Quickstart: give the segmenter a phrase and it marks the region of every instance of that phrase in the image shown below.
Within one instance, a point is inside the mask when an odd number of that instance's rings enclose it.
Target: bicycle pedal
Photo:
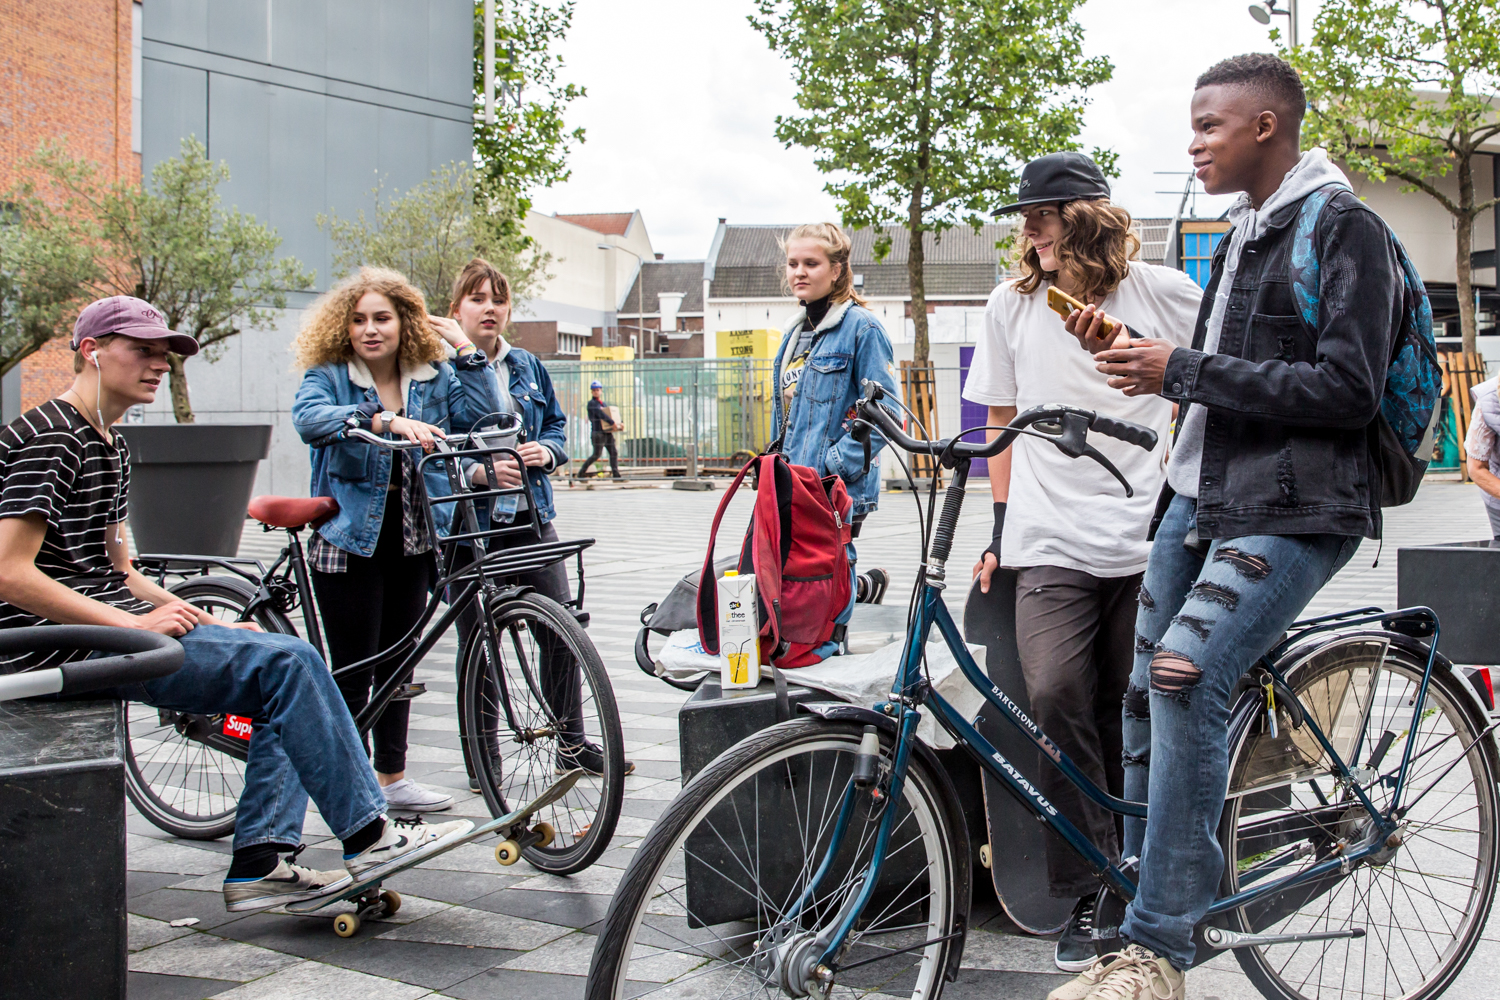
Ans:
[[[393,701],[405,701],[414,699],[426,693],[426,687],[424,683],[416,682],[401,685],[391,699]]]

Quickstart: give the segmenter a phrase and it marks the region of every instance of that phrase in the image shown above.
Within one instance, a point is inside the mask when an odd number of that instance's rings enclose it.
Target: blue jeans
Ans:
[[[1227,728],[1230,692],[1250,666],[1280,638],[1326,581],[1355,554],[1359,538],[1335,534],[1244,537],[1214,540],[1203,554],[1183,547],[1195,520],[1196,502],[1180,496],[1173,499],[1155,538],[1140,594],[1134,667],[1123,707],[1124,797],[1148,803],[1149,822],[1126,817],[1124,855],[1141,857],[1139,889],[1122,922],[1121,933],[1166,958],[1179,970],[1190,968],[1194,955],[1193,930],[1217,895],[1224,864],[1216,832],[1227,787]]]
[[[202,624],[179,639],[186,653],[182,668],[170,676],[115,689],[112,695],[165,709],[202,714],[229,713],[255,720],[236,825],[234,849],[268,843],[299,844],[309,793],[334,835],[343,841],[384,813],[387,806],[343,698],[325,663],[308,643],[296,637]]]

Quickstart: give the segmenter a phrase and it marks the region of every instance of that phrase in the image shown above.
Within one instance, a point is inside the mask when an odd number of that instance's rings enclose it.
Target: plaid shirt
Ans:
[[[425,510],[416,488],[416,463],[410,452],[402,452],[399,459],[403,462],[401,488],[402,530],[402,549],[405,556],[418,555],[432,551],[427,528]],[[316,532],[308,549],[311,569],[324,573],[342,573],[347,571],[349,553],[329,542]]]

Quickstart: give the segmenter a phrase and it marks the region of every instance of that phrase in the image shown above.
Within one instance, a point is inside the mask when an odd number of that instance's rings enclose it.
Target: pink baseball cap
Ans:
[[[165,340],[170,350],[184,356],[196,355],[200,347],[193,337],[170,330],[163,315],[149,303],[135,297],[119,295],[92,302],[82,310],[74,328],[71,344],[76,351],[84,338],[98,338],[108,334],[118,334],[138,339]]]

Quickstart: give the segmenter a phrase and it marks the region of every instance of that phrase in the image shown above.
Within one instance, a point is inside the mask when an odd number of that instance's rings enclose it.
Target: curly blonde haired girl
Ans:
[[[401,336],[398,362],[403,371],[424,363],[434,363],[445,358],[444,342],[429,322],[424,294],[399,273],[390,269],[365,266],[337,283],[308,309],[300,331],[293,344],[297,368],[308,369],[331,362],[346,362],[355,357],[349,334],[356,305],[366,293],[375,292],[388,299],[400,320]]]

